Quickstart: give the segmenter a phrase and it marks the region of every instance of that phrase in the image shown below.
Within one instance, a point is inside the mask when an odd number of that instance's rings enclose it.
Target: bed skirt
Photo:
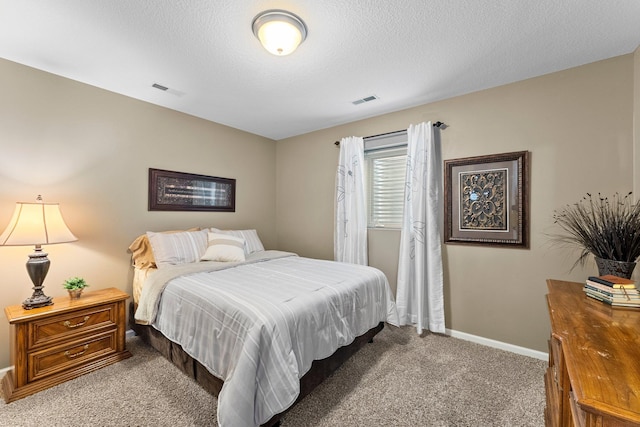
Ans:
[[[212,374],[201,364],[185,352],[180,345],[171,341],[160,332],[151,326],[137,324],[133,321],[135,310],[134,303],[130,303],[130,311],[131,327],[137,335],[154,348],[183,372],[193,379],[209,393],[218,396],[224,382]],[[306,396],[337,369],[347,360],[367,343],[372,341],[374,336],[384,328],[384,323],[380,321],[378,325],[358,337],[349,345],[338,348],[332,355],[324,359],[314,361],[310,369],[300,380],[300,393],[294,405]],[[266,427],[275,426],[286,411],[273,417],[266,423],[262,425]]]

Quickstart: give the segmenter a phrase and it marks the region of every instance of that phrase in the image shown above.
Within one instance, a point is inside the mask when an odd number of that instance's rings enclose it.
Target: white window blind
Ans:
[[[403,132],[365,140],[365,160],[368,212],[368,227],[373,228],[400,228],[402,223],[406,161],[406,145],[407,141],[406,132]]]

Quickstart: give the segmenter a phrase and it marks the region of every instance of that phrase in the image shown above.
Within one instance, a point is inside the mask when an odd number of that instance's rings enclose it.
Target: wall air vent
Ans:
[[[378,99],[379,99],[376,95],[372,95],[353,101],[352,104],[355,105],[359,105],[368,102]]]
[[[167,91],[168,89],[168,87],[166,87],[157,83],[155,83],[151,85],[153,86],[152,87],[163,91]]]

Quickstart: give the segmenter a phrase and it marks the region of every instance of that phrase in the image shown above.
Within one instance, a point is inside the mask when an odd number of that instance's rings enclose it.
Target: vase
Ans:
[[[613,275],[625,278],[630,279],[633,273],[636,263],[634,262],[629,262],[612,260],[595,257],[596,264],[598,268],[599,275]]]
[[[81,295],[82,291],[82,289],[75,289],[71,290],[68,290],[69,295],[70,299],[79,299]]]

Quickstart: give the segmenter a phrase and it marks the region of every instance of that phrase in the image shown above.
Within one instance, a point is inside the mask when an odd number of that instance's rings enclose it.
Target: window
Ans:
[[[406,151],[407,137],[405,131],[396,133],[365,139],[365,182],[367,195],[368,215],[368,228],[401,228],[404,202],[405,173],[406,169]]]

